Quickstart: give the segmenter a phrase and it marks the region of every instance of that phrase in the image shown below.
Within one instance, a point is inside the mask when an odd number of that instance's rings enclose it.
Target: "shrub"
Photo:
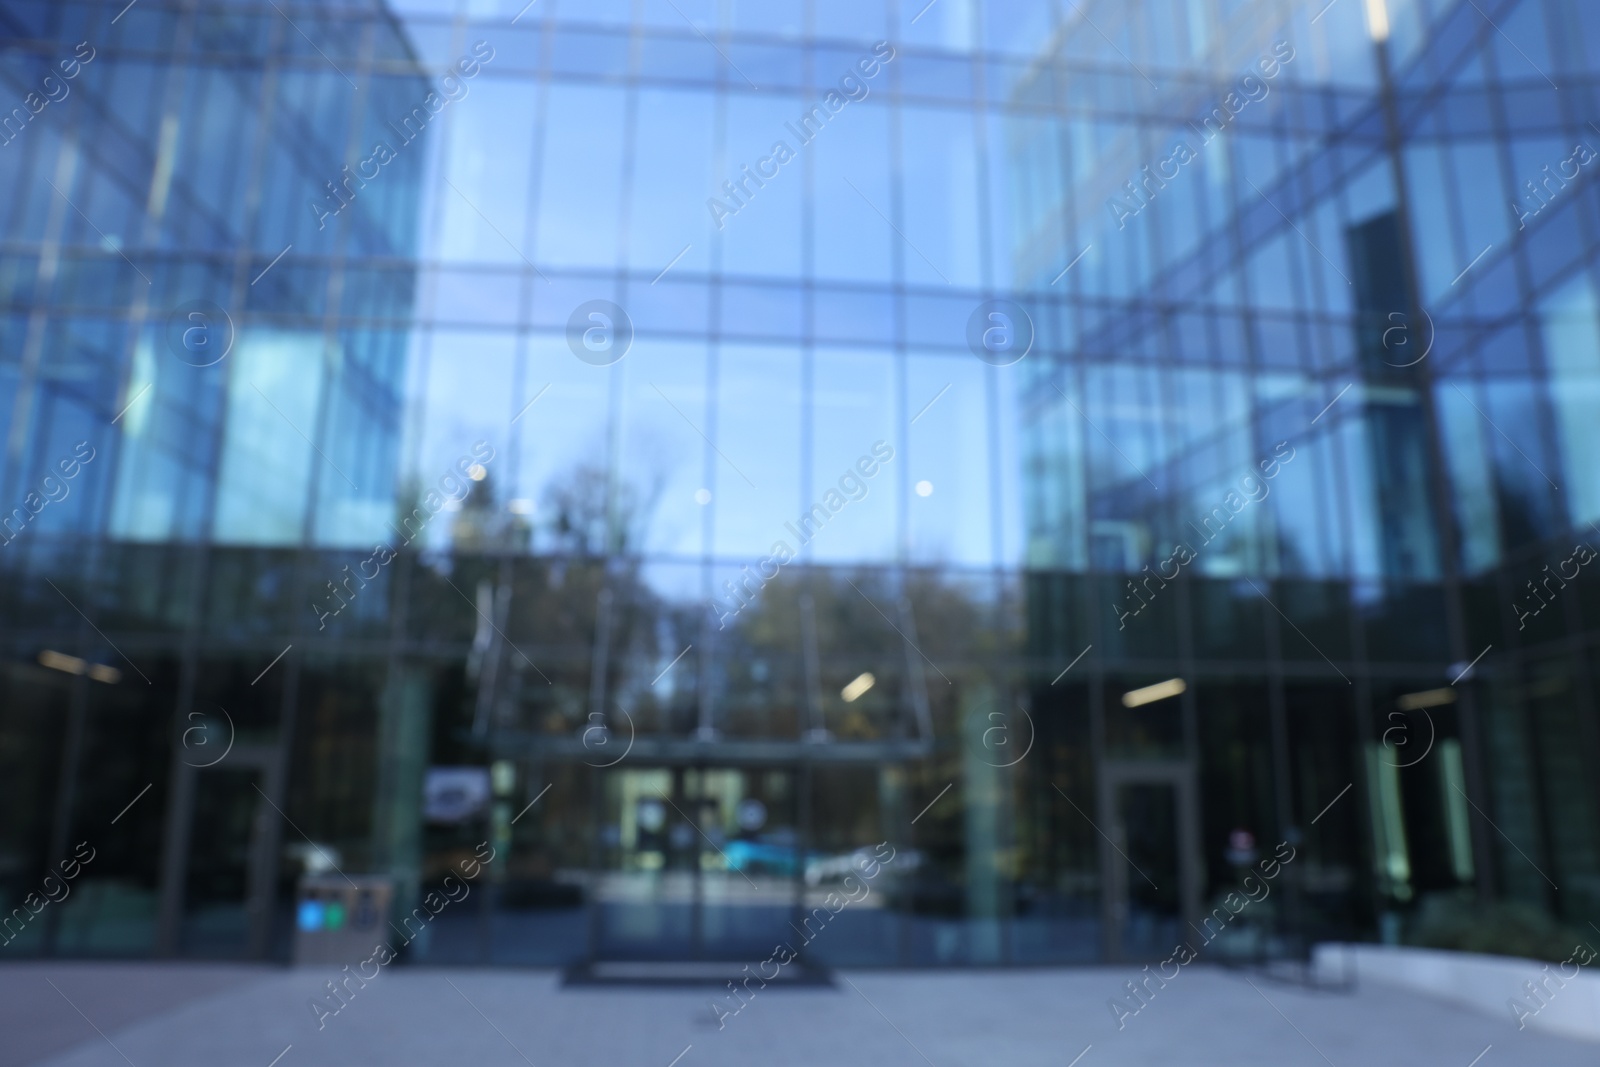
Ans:
[[[1570,957],[1575,947],[1586,940],[1581,932],[1567,926],[1544,911],[1526,904],[1512,901],[1480,902],[1471,891],[1434,894],[1424,897],[1414,919],[1408,940],[1418,946],[1468,952],[1521,957],[1557,963]]]

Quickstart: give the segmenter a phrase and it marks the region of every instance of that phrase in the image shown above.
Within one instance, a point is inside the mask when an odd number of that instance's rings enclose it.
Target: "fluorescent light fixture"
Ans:
[[[1370,35],[1375,42],[1385,41],[1389,36],[1390,28],[1386,0],[1366,0],[1365,4],[1368,27]]]
[[[43,667],[76,675],[81,675],[86,673],[88,666],[87,662],[80,658],[50,650],[44,650],[39,653],[38,661]]]
[[[43,650],[38,657],[38,662],[44,667],[75,675],[87,675],[93,680],[108,684],[117,684],[121,678],[121,670],[105,665],[88,663],[85,659],[50,650]]]
[[[1411,711],[1451,704],[1457,701],[1457,692],[1454,688],[1447,687],[1425,691],[1405,694],[1398,698],[1397,705],[1402,711]]]
[[[1186,684],[1181,678],[1173,678],[1149,686],[1124,693],[1121,699],[1123,706],[1132,708],[1180,695],[1187,690]]]
[[[853,702],[873,687],[875,683],[875,676],[869,672],[863,672],[844,687],[840,694],[844,702],[848,703]]]

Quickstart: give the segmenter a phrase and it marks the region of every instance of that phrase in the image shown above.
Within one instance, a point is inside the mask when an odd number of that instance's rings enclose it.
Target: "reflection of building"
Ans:
[[[1420,898],[1466,886],[1546,907],[1574,923],[1594,904],[1596,793],[1580,767],[1595,754],[1593,688],[1582,662],[1592,637],[1581,576],[1539,628],[1518,626],[1525,580],[1590,533],[1593,474],[1577,464],[1587,439],[1571,422],[1571,397],[1600,373],[1586,212],[1596,203],[1573,195],[1560,215],[1520,232],[1503,208],[1530,145],[1590,137],[1579,119],[1560,120],[1553,87],[1468,4],[1392,4],[1394,28],[1362,43],[1359,7],[1344,13],[1346,40],[1316,32],[1287,5],[1259,4],[1249,32],[1210,37],[1179,27],[1171,60],[1208,72],[1203,81],[1158,75],[1159,92],[1121,70],[1079,74],[1064,59],[1088,48],[1118,66],[1091,30],[1073,30],[1018,83],[1018,107],[1048,101],[1052,84],[1127,81],[1138,103],[1126,115],[1079,114],[1052,131],[1018,116],[1011,137],[1024,209],[1017,270],[1043,294],[1068,260],[1093,247],[1064,282],[1071,296],[1035,303],[1037,317],[1062,319],[1070,358],[1036,365],[1025,393],[1030,555],[1067,573],[1029,576],[1029,642],[1040,655],[1064,660],[1091,641],[1103,659],[1078,674],[1100,786],[1080,803],[1112,823],[1173,834],[1179,873],[1195,832],[1187,903],[1139,899],[1101,901],[1104,920],[1135,935],[1140,914],[1195,914],[1234,877],[1223,850],[1231,826],[1306,842],[1305,881],[1286,899],[1312,931],[1351,926],[1397,932]],[[1547,62],[1576,73],[1597,44],[1574,3],[1506,3],[1491,18],[1521,24]],[[1117,705],[1120,693],[1169,674],[1190,682],[1162,715]],[[1294,43],[1273,83],[1238,79],[1274,40]],[[1232,88],[1251,92],[1224,136],[1196,126]],[[1507,119],[1507,99],[1527,93],[1552,108],[1532,127]],[[1193,162],[1153,183],[1142,164],[1171,156],[1176,144],[1193,145]],[[1297,457],[1269,482],[1256,468],[1281,442]],[[1139,6],[1096,5],[1094,17],[1136,28]],[[1585,888],[1557,899],[1541,872],[1558,872]],[[1163,823],[1198,799],[1195,831]],[[1352,782],[1356,798],[1316,818]],[[1029,171],[1073,176],[1060,184],[1029,179]],[[1170,793],[1153,818],[1148,791]],[[1040,688],[1035,707],[1062,700]]]
[[[354,12],[338,22],[266,18],[267,45],[188,12],[173,15],[174,54],[132,110],[130,34],[166,9],[144,0],[110,28],[64,110],[45,112],[0,152],[7,187],[0,353],[18,352],[3,487],[13,497],[85,435],[101,457],[9,547],[0,790],[25,818],[0,830],[7,893],[78,839],[105,843],[72,899],[27,937],[50,952],[288,954],[293,879],[301,870],[394,876],[403,910],[488,839],[487,891],[439,914],[407,950],[412,959],[542,964],[765,956],[865,862],[879,862],[871,894],[834,915],[803,953],[821,963],[1065,962],[1148,955],[1287,838],[1298,851],[1276,893],[1227,935],[1238,951],[1293,952],[1301,935],[1392,932],[1425,896],[1472,884],[1568,914],[1596,874],[1587,575],[1546,586],[1535,616],[1525,584],[1599,507],[1584,422],[1596,370],[1587,188],[1565,190],[1520,231],[1489,212],[1538,137],[1583,135],[1468,4],[1393,5],[1393,38],[1375,47],[1359,5],[1334,5],[1313,27],[1301,5],[1262,0],[1226,24],[1210,2],[1155,20],[1152,4],[1078,4],[1140,62],[1136,71],[1069,9],[1054,33],[984,4],[938,5],[917,23],[868,2],[817,45],[764,5],[729,5],[726,50],[763,83],[759,99],[685,26],[536,9],[516,24]],[[703,208],[723,174],[884,35],[898,50],[877,83],[719,232]],[[481,37],[497,58],[324,232],[307,206],[440,69]],[[1122,228],[1105,203],[1238,85],[1241,70],[1282,39],[1296,56]],[[1008,368],[973,359],[962,333],[974,306],[1002,291],[1030,309],[1035,352]],[[786,521],[814,507],[877,439],[896,454],[776,575],[764,569]],[[215,369],[168,357],[170,312],[198,298],[232,310],[235,348]],[[565,333],[573,309],[598,298],[626,307],[637,333],[627,357],[602,367],[572,355]],[[1508,31],[1589,47],[1565,0],[1516,0],[1488,12]],[[426,805],[431,769],[472,767],[473,803]],[[749,603],[725,630],[705,605],[732,587]],[[496,450],[481,476],[448,473],[477,440]],[[34,666],[43,649],[83,660],[85,674]],[[1576,78],[1587,62],[1551,46],[1552,75]],[[1519,849],[1564,887],[1557,902]],[[21,25],[41,56],[64,46]]]
[[[16,820],[0,850],[0,881],[7,899],[24,893],[36,867],[68,838],[98,841],[98,854],[69,901],[31,926],[26,937],[57,952],[266,952],[274,937],[272,909],[243,906],[276,893],[285,828],[258,815],[262,797],[286,807],[299,762],[328,766],[337,734],[318,723],[308,748],[280,677],[251,682],[288,640],[276,639],[339,568],[327,551],[371,545],[393,514],[411,295],[421,153],[399,157],[336,224],[319,230],[309,204],[340,163],[425,83],[396,25],[371,5],[368,35],[327,58],[297,56],[299,36],[283,19],[251,21],[221,8],[101,5],[77,19],[0,4],[7,42],[0,92],[20,98],[64,55],[92,53],[64,95],[0,150],[6,189],[4,278],[7,436],[0,492],[18,500],[82,440],[95,451],[65,495],[5,548],[5,804]],[[334,102],[335,64],[361,70],[378,57],[392,67],[354,113]],[[167,46],[184,60],[151,66],[134,52]],[[109,821],[148,783],[149,789],[109,833]],[[116,665],[121,679],[105,685],[94,664]],[[375,591],[357,609],[381,616]]]

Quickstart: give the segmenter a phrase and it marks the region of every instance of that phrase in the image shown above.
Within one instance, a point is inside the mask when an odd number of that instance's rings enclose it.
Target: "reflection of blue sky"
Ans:
[[[820,37],[871,41],[889,37],[915,45],[961,51],[969,50],[976,43],[973,0],[939,0],[924,10],[927,0],[904,0],[896,3],[892,25],[885,0],[712,0],[644,0],[637,19],[646,28],[690,35],[690,25],[710,34],[722,29],[743,34],[796,38],[806,29],[807,9]],[[993,48],[1030,55],[1046,37],[1052,20],[1051,5],[1034,0],[987,0],[981,17],[982,31]],[[518,24],[551,16],[562,22],[624,29],[635,23],[635,0],[538,0]],[[455,16],[458,12],[475,19],[510,18],[524,9],[528,0],[390,0],[390,7],[407,18]]]
[[[866,81],[868,90],[803,145],[789,125],[888,33],[883,5],[817,2],[813,16],[837,42],[812,56],[813,91],[801,91],[803,51],[774,40],[764,61],[747,67],[764,92],[597,82],[556,61],[548,84],[533,77],[552,14],[563,46],[596,58],[592,71],[627,70],[626,38],[604,28],[631,25],[632,2],[558,6],[541,0],[517,24],[455,25],[455,4],[398,3],[427,66],[438,70],[481,37],[497,48],[466,96],[436,118],[420,211],[424,241],[418,314],[421,324],[413,341],[405,466],[425,483],[480,437],[503,452],[493,472],[501,503],[530,501],[538,527],[550,489],[582,465],[610,471],[617,487],[653,504],[641,548],[654,555],[745,560],[765,556],[798,517],[881,439],[897,455],[804,552],[818,562],[909,560],[988,564],[1019,538],[1016,501],[996,501],[1015,474],[996,480],[998,440],[1010,441],[1014,417],[992,433],[990,419],[1010,404],[1015,376],[986,381],[984,366],[965,353],[897,355],[891,289],[897,281],[947,292],[1010,274],[1007,255],[979,252],[983,232],[974,122],[965,107],[891,108],[887,72]],[[595,297],[622,302],[639,328],[632,352],[618,365],[598,369],[573,359],[560,332],[571,307]],[[663,33],[641,41],[640,66],[714,77],[717,55],[669,4],[650,0],[642,23]],[[781,141],[797,154],[718,230],[705,202]],[[940,0],[901,40],[966,48],[969,4]],[[725,5],[735,31],[795,37],[803,5]],[[718,4],[683,1],[676,6],[709,33],[715,30]],[[469,18],[514,16],[523,4],[468,2]],[[948,79],[954,70],[924,55],[907,78]],[[944,319],[959,334],[968,299],[955,293]],[[907,433],[907,420],[948,383],[950,390]],[[513,427],[509,419],[546,384],[550,389]],[[665,278],[648,282],[687,247]],[[529,275],[524,256],[549,278]]]
[[[627,543],[658,567],[753,562],[879,438],[896,458],[805,550],[816,562],[1119,567],[1151,558],[1280,440],[1292,440],[1301,457],[1195,566],[1199,572],[1380,576],[1402,556],[1384,530],[1424,530],[1418,484],[1383,438],[1417,394],[1366,373],[1351,312],[1389,297],[1360,291],[1349,247],[1408,199],[1421,290],[1438,327],[1435,400],[1466,571],[1477,574],[1536,533],[1600,512],[1590,415],[1600,359],[1593,280],[1576,273],[1576,194],[1554,203],[1523,233],[1506,207],[1518,185],[1572,152],[1561,108],[1536,109],[1559,26],[1546,3],[1513,4],[1500,34],[1419,61],[1467,91],[1405,100],[1418,125],[1391,160],[1374,111],[1372,45],[1360,3],[1334,4],[1313,28],[1302,4],[1265,4],[1249,32],[1217,32],[1214,4],[1104,0],[803,0],[396,0],[430,82],[483,39],[496,53],[409,145],[387,125],[422,103],[427,88],[391,43],[370,58],[325,20],[330,58],[288,35],[269,79],[253,60],[219,78],[226,51],[203,62],[172,139],[168,187],[134,192],[87,149],[60,226],[63,247],[234,248],[224,216],[260,258],[230,268],[247,300],[232,362],[205,375],[168,359],[156,312],[139,317],[121,396],[149,395],[122,420],[111,529],[135,540],[211,536],[225,543],[356,545],[379,533],[397,467],[410,484],[431,484],[480,438],[493,442],[496,503],[533,518],[535,551],[553,551],[551,494],[595,472],[637,508]],[[1292,38],[1299,53],[1262,97],[1119,230],[1106,200],[1186,133],[1180,116],[1209,111],[1274,39]],[[980,300],[1009,294],[1034,312],[1037,343],[1022,365],[993,369],[965,351],[964,326]],[[161,144],[152,57],[109,46],[99,76],[108,116]],[[595,299],[625,305],[638,333],[624,361],[599,368],[574,358],[563,334],[574,307]],[[805,145],[791,125],[883,38],[897,55]],[[308,204],[330,204],[325,184],[381,137],[400,153],[321,231]],[[717,227],[706,202],[781,141],[796,154]],[[1418,84],[1410,63],[1439,5],[1392,4],[1397,85]],[[41,363],[121,321],[74,312],[35,340]],[[16,214],[24,237],[46,224],[41,187]],[[1494,93],[1514,94],[1525,119],[1502,131]],[[270,99],[271,128],[229,121]],[[1111,46],[1079,17],[1081,7],[1125,44]],[[355,96],[336,60],[365,83]],[[405,367],[402,411],[390,396]],[[1558,49],[1559,76],[1579,69]]]
[[[539,0],[511,25],[524,0],[400,0],[417,48],[436,71],[483,37],[498,50],[468,95],[437,119],[420,207],[423,255],[404,462],[425,481],[480,436],[504,451],[496,492],[538,509],[580,467],[608,472],[616,492],[649,504],[632,545],[661,560],[753,562],[877,439],[893,444],[896,459],[805,548],[810,560],[1086,567],[1104,543],[1146,555],[1174,537],[1280,440],[1294,436],[1301,458],[1197,565],[1202,573],[1382,574],[1381,503],[1360,388],[1311,435],[1307,421],[1344,383],[1328,380],[1354,359],[1346,232],[1396,205],[1391,166],[1359,130],[1341,187],[1296,210],[1298,232],[1281,226],[1244,179],[1289,202],[1280,184],[1316,142],[1272,127],[1313,97],[1295,85],[1340,86],[1339,109],[1366,107],[1371,52],[1359,4],[1334,7],[1313,32],[1291,5],[1250,40],[1220,41],[1191,4],[1143,35],[1136,57],[1174,95],[1162,98],[1061,5],[1032,0],[818,0],[789,4],[727,0]],[[1507,228],[1459,207],[1498,197],[1482,145],[1418,141],[1406,151],[1417,182],[1455,185],[1451,206],[1427,202],[1416,212],[1424,290],[1443,293],[1463,263]],[[1104,198],[1183,132],[1172,112],[1210,108],[1269,41],[1295,30],[1299,55],[1244,121],[1205,148],[1123,231],[1111,223]],[[1034,300],[1038,342],[1023,366],[990,369],[964,350],[965,320],[980,299],[1010,291]],[[605,369],[575,360],[561,335],[573,307],[596,298],[623,304],[639,331],[627,358]],[[882,38],[898,55],[806,145],[790,125]],[[706,202],[781,141],[797,154],[718,226]],[[1496,445],[1452,413],[1446,431],[1476,458],[1457,473],[1475,515],[1492,513],[1483,472]],[[1396,61],[1420,39],[1414,17],[1396,8]],[[1532,140],[1512,149],[1531,173],[1559,154]],[[1487,560],[1498,548],[1474,534],[1466,549]],[[514,427],[509,419],[547,385],[549,390]],[[1038,61],[1054,47],[1073,67]]]

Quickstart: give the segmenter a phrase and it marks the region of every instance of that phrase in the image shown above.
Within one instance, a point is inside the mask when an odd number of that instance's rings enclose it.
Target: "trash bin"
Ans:
[[[296,905],[296,929],[293,958],[296,963],[357,963],[372,955],[374,947],[385,940],[383,932],[394,894],[393,880],[386,876],[352,876],[318,874],[303,876],[299,883]]]

